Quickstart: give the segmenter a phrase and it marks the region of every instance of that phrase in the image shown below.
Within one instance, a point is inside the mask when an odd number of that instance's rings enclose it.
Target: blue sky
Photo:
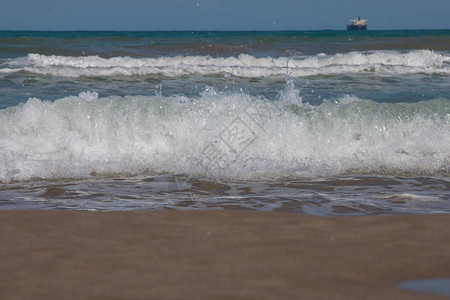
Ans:
[[[450,29],[450,0],[312,0],[308,1],[298,0],[184,0],[59,0],[0,0],[0,30],[298,30],[345,29],[345,25],[350,19],[360,15],[369,20],[369,29]]]

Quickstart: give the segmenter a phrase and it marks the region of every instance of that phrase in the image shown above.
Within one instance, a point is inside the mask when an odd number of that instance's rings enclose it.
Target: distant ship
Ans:
[[[347,24],[347,30],[367,30],[367,20],[365,19],[361,19],[361,17],[359,16],[355,19],[349,21],[351,22]]]

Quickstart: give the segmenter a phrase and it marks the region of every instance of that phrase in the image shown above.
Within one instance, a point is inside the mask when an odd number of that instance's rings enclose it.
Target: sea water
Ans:
[[[356,32],[337,31],[287,32],[36,32],[0,31],[0,209],[146,210],[151,209],[230,209],[277,210],[321,215],[356,214],[450,213],[450,30],[435,31],[378,31]]]

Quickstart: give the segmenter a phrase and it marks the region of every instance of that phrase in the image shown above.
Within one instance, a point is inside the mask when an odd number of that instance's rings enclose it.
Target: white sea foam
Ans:
[[[450,59],[448,55],[427,50],[414,50],[409,52],[387,51],[353,52],[332,55],[320,54],[314,56],[300,57],[284,57],[276,58],[268,57],[258,58],[243,53],[237,57],[214,58],[209,56],[184,56],[149,58],[116,57],[110,58],[103,58],[96,56],[89,56],[77,57],[33,54],[8,61],[0,70],[1,73],[8,73],[20,71],[56,76],[70,77],[89,76],[103,76],[120,75],[124,76],[156,74],[171,77],[194,75],[228,75],[251,78],[256,77],[281,76],[288,74],[292,77],[339,74],[346,73],[377,72],[392,74],[437,73],[450,74]]]
[[[0,111],[0,181],[27,180],[34,178],[46,178],[85,177],[93,175],[153,173],[185,174],[241,179],[273,179],[281,177],[324,176],[347,173],[404,174],[450,174],[450,100],[440,99],[408,104],[382,104],[345,95],[334,102],[326,102],[318,106],[305,105],[293,86],[289,85],[274,102],[242,93],[220,92],[208,87],[200,97],[190,99],[184,96],[163,97],[159,96],[100,97],[93,91],[51,102],[30,97],[27,103]]]

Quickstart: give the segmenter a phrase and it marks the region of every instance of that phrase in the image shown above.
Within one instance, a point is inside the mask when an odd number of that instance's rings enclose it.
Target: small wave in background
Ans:
[[[236,57],[184,56],[149,58],[115,57],[111,58],[102,58],[98,56],[72,57],[62,56],[33,54],[4,62],[0,73],[26,72],[34,74],[69,77],[92,77],[120,75],[124,76],[143,75],[159,75],[169,77],[196,75],[218,75],[254,78],[288,75],[292,77],[331,75],[346,73],[362,73],[367,72],[393,74],[414,74],[418,73],[437,74],[450,74],[450,57],[442,54],[427,50],[416,50],[403,53],[396,51],[382,51],[339,53],[332,55],[321,53],[314,56],[298,57],[281,57],[277,58],[267,57],[259,58],[246,54],[242,54]]]

